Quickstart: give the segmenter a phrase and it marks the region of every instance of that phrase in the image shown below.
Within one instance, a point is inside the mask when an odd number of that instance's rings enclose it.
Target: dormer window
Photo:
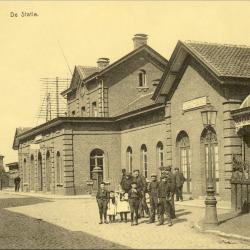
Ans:
[[[146,71],[144,70],[140,70],[138,77],[139,77],[139,87],[145,87],[146,85]]]

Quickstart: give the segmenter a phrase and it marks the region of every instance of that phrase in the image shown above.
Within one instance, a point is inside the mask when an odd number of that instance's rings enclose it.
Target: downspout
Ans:
[[[104,113],[104,86],[103,79],[101,79],[102,85],[102,116],[104,117],[105,116]]]

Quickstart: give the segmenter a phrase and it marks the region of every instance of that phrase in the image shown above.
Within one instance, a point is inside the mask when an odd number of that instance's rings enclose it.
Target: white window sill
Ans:
[[[150,88],[146,86],[142,87],[137,87],[137,90],[140,92],[145,92]]]

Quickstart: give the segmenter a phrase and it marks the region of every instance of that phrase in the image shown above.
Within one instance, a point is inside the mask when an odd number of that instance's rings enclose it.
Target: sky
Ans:
[[[140,33],[148,34],[148,44],[165,57],[169,59],[178,40],[189,40],[231,44],[250,45],[250,1],[130,1],[20,1],[0,1],[0,70],[1,74],[0,107],[0,154],[5,155],[4,162],[7,163],[17,161],[17,151],[11,150],[16,127],[34,127],[37,121],[36,117],[38,113],[40,102],[40,78],[47,77],[72,77],[63,54],[64,53],[72,72],[75,65],[84,65],[95,66],[98,57],[108,57],[113,62],[133,50],[133,34]],[[20,17],[21,11],[37,13],[38,17]],[[18,17],[11,17],[10,12],[18,13]]]

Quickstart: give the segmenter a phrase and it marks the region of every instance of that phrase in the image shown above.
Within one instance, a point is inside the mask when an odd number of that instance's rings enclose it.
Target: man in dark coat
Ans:
[[[148,191],[150,198],[150,219],[148,223],[154,223],[155,221],[155,216],[156,212],[158,215],[158,190],[159,182],[157,180],[157,175],[155,174],[151,174],[151,182],[150,182],[148,187]]]
[[[141,190],[140,192],[137,186],[137,182],[132,182],[131,184],[131,188],[128,193],[129,204],[130,208],[131,216],[131,226],[138,225],[138,213],[139,205],[141,198]],[[135,218],[135,222],[134,224],[134,220]]]
[[[121,181],[121,188],[126,192],[124,193],[128,193],[131,188],[131,184],[132,180],[131,175],[130,173],[126,173],[126,174],[125,178]]]
[[[179,171],[179,168],[176,167],[175,170],[176,187],[176,201],[179,201],[180,198],[180,201],[183,201],[182,191],[183,187],[183,185],[186,179],[185,178],[182,172]]]
[[[145,177],[141,175],[139,170],[134,170],[133,173],[132,182],[136,182],[137,183],[137,187],[138,191],[140,191],[142,195],[140,200],[139,211],[139,216],[142,216],[143,214],[143,212],[144,210],[148,217],[149,215],[149,210],[146,201],[145,195],[147,188],[147,183]]]
[[[158,191],[157,196],[158,194],[159,213],[159,224],[156,225],[163,225],[164,223],[164,213],[166,214],[166,218],[167,220],[168,226],[172,226],[172,222],[170,213],[171,207],[171,203],[170,205],[171,199],[171,182],[167,180],[169,180],[169,176],[165,174],[164,173],[161,177],[162,181],[160,182],[158,187]]]
[[[168,166],[166,168],[166,173],[165,173],[168,177],[168,182],[170,183],[171,189],[171,202],[170,200],[171,208],[170,212],[171,216],[171,220],[172,219],[176,218],[175,211],[174,195],[176,190],[176,178],[174,174],[172,173],[171,168],[172,167]]]
[[[21,179],[20,176],[17,176],[14,180],[15,188],[15,192],[19,192]]]
[[[122,174],[120,184],[122,187],[122,184],[126,177],[126,169],[122,169]]]
[[[103,181],[100,185],[100,187],[96,195],[97,204],[98,204],[100,220],[99,224],[103,224],[103,216],[104,218],[104,223],[108,224],[107,219],[107,209],[109,198],[109,193],[105,188],[105,184]]]

